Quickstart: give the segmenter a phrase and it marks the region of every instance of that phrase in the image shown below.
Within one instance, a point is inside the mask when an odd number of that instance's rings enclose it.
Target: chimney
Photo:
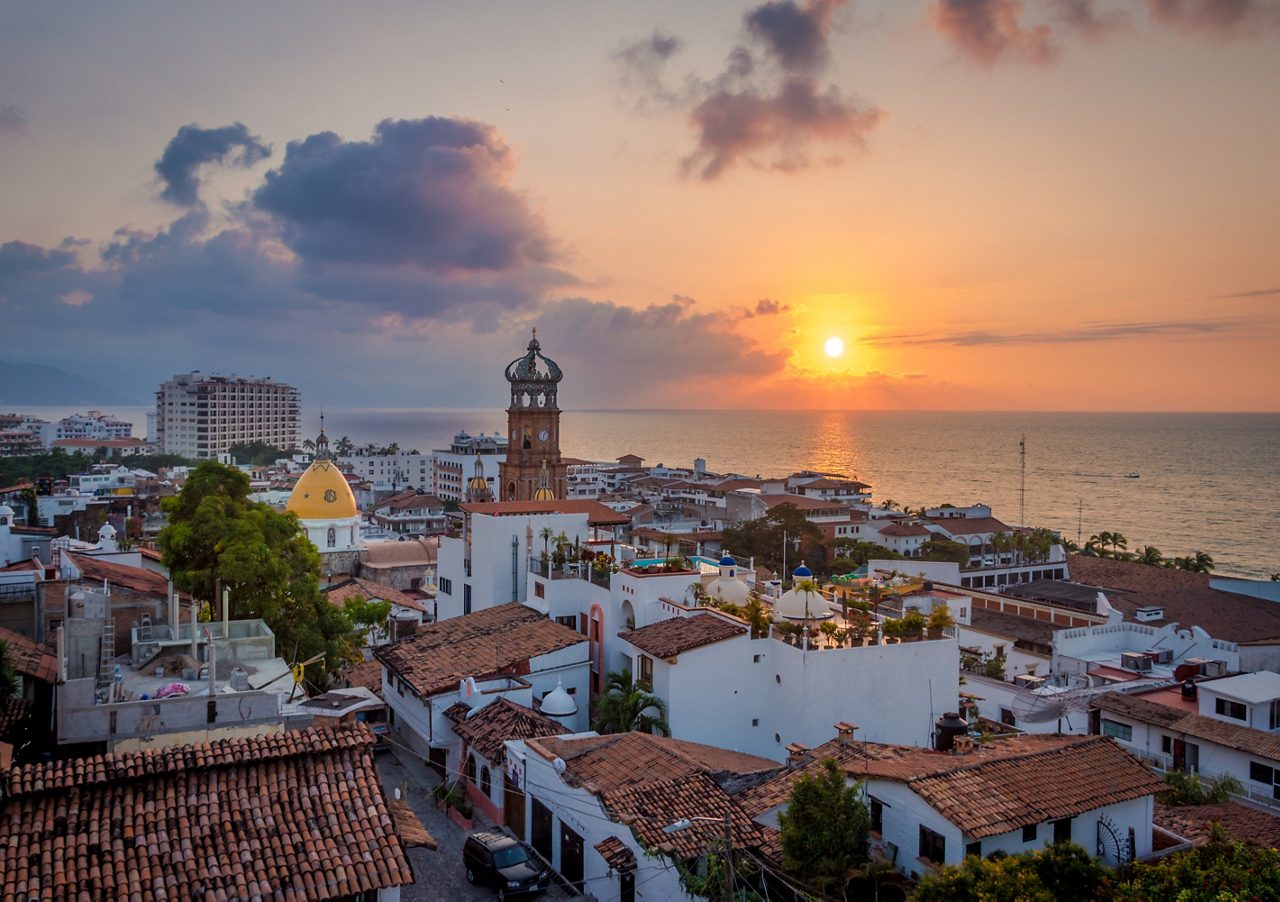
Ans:
[[[842,747],[847,747],[853,739],[854,732],[859,728],[858,725],[846,722],[840,722],[833,725],[837,732],[839,743]]]
[[[785,747],[788,753],[787,762],[788,765],[797,765],[804,762],[807,759],[810,748],[806,745],[796,742],[789,744]]]

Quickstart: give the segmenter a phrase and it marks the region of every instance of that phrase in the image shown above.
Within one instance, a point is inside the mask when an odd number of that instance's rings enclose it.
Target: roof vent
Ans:
[[[1150,657],[1144,653],[1130,652],[1123,652],[1121,656],[1121,668],[1136,672],[1150,672],[1152,668],[1152,661]]]
[[[1146,622],[1164,619],[1164,610],[1163,606],[1157,605],[1148,605],[1140,607],[1135,610],[1135,619],[1140,622]]]
[[[237,667],[231,671],[230,678],[230,686],[233,691],[240,692],[250,691],[251,687],[249,683],[248,674],[242,669]]]

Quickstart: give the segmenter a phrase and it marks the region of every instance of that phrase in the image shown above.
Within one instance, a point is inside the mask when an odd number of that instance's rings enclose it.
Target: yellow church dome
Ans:
[[[290,496],[286,509],[293,512],[302,520],[332,520],[356,517],[358,512],[354,496],[348,483],[333,461],[326,459],[318,459],[312,463],[297,482]]]

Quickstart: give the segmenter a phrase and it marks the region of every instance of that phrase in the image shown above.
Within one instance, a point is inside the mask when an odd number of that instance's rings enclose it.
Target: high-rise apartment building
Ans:
[[[195,373],[177,374],[156,392],[155,442],[163,452],[195,458],[215,458],[228,452],[231,446],[259,441],[284,450],[300,446],[300,395],[296,388],[270,379]]]

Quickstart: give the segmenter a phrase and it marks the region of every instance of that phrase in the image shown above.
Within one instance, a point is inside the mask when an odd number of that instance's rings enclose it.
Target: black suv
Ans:
[[[468,836],[463,847],[463,857],[467,880],[473,884],[489,885],[496,890],[499,898],[530,896],[543,892],[548,888],[550,877],[549,871],[541,861],[532,858],[524,846],[514,838],[496,831],[477,831]]]

